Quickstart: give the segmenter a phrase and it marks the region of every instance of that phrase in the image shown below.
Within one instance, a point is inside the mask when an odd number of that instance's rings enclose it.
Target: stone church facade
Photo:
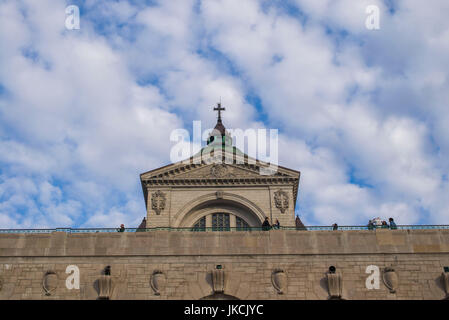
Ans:
[[[232,145],[232,139],[226,130],[219,115],[217,124],[209,137],[207,146],[195,155],[189,159],[144,173],[140,176],[147,210],[147,227],[198,228],[214,229],[244,227],[260,227],[267,216],[273,224],[277,219],[282,226],[295,226],[295,208],[298,191],[300,172],[290,169],[261,162],[248,156]],[[217,109],[222,110],[220,104]]]
[[[359,230],[311,231],[299,226],[295,214],[300,172],[279,166],[274,169],[272,165],[249,157],[232,145],[232,140],[222,123],[219,104],[219,118],[206,147],[189,159],[144,173],[140,176],[146,207],[146,228],[121,232],[80,232],[59,229],[48,233],[0,232],[0,299],[274,299],[446,299],[449,293],[449,229],[439,228],[428,230],[391,230],[387,229]],[[270,224],[279,221],[281,227],[264,230],[260,228],[267,217]]]

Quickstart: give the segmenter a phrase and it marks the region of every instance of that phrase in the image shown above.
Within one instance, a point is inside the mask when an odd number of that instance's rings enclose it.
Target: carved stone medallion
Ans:
[[[289,206],[289,198],[287,193],[281,190],[279,190],[274,193],[274,198],[276,207],[282,212],[280,213],[284,213],[285,211]]]
[[[226,165],[224,164],[214,164],[211,168],[211,174],[213,177],[220,178],[226,176],[228,173],[228,169]]]
[[[152,196],[151,200],[152,204],[152,208],[156,213],[158,216],[165,208],[166,201],[166,197],[165,193],[164,193],[159,190],[151,194],[153,195]]]
[[[42,285],[45,293],[45,295],[49,296],[50,295],[55,291],[58,285],[58,279],[57,274],[53,271],[47,271],[44,276],[43,279]]]
[[[386,267],[384,270],[382,278],[384,283],[386,286],[390,291],[390,293],[396,293],[396,290],[398,286],[399,280],[398,275],[393,267]]]
[[[155,295],[160,295],[160,293],[165,287],[167,281],[166,276],[163,272],[159,270],[155,270],[152,275],[151,277],[150,284],[155,293]]]
[[[273,287],[277,290],[278,294],[283,294],[285,290],[287,283],[287,277],[283,269],[276,269],[272,271],[272,276],[271,278]]]

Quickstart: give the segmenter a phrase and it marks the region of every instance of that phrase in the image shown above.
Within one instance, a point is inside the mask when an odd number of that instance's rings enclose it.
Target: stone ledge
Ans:
[[[178,231],[157,231],[133,233],[99,233],[69,234],[61,232],[55,232],[51,234],[0,234],[0,257],[67,256],[124,256],[181,255],[233,255],[252,254],[257,255],[344,254],[445,253],[449,253],[449,230],[391,230],[359,231],[298,231],[282,230],[239,232],[211,232],[197,233]]]

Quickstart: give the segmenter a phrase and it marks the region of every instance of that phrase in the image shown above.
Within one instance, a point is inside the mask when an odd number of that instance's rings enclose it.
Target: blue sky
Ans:
[[[431,4],[417,0],[341,0],[239,1],[233,0],[183,1],[34,1],[2,0],[0,4],[0,228],[84,227],[137,226],[146,213],[138,174],[170,163],[170,133],[177,128],[192,129],[192,120],[202,120],[203,128],[213,126],[216,116],[211,110],[220,97],[226,109],[222,119],[227,128],[273,128],[279,130],[279,164],[302,172],[296,212],[307,225],[348,225],[365,224],[372,217],[393,218],[400,224],[449,224],[449,107],[449,23],[447,16],[449,4],[446,0],[434,0]],[[80,30],[67,30],[65,8],[73,3],[81,9]],[[380,30],[368,30],[365,26],[367,5],[377,5],[380,9]]]

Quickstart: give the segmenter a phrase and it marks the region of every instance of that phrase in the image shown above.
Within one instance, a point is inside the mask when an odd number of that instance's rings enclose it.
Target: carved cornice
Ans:
[[[195,185],[214,185],[221,184],[219,185],[238,184],[251,185],[258,184],[256,185],[279,184],[290,184],[298,181],[298,178],[288,177],[281,177],[259,178],[242,178],[235,177],[231,178],[195,178],[175,179],[177,178],[169,179],[153,179],[143,180],[142,183],[146,186],[161,186],[186,185],[190,186]]]
[[[266,176],[260,174],[261,168],[265,168],[269,166],[258,164],[241,163],[219,164],[212,164],[200,163],[184,164],[175,164],[148,172],[141,175],[141,179],[144,180],[158,178],[170,178],[174,177],[178,175],[196,171],[207,166],[211,166],[211,169],[216,167],[223,168],[227,167],[230,168],[235,168],[247,171],[247,172],[262,176]],[[292,175],[289,170],[279,166],[278,165],[276,173],[272,176],[283,177],[296,177],[296,174]],[[295,173],[297,171],[290,170]]]

